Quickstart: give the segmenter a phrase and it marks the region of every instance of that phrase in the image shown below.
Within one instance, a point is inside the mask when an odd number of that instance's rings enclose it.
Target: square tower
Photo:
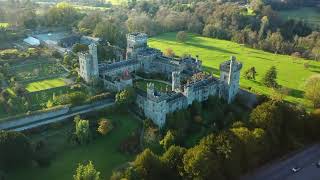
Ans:
[[[97,45],[93,43],[89,45],[89,52],[84,53],[80,53],[78,54],[79,60],[80,69],[79,70],[79,74],[85,81],[85,82],[89,83],[93,81],[99,77],[98,56],[97,58]]]
[[[147,38],[148,40],[147,34],[143,33],[133,32],[135,33],[131,33],[127,34],[127,59],[130,58],[135,58],[135,57],[137,53],[138,52],[147,48]]]
[[[237,58],[233,56],[231,56],[230,60],[220,64],[220,81],[224,83],[225,84],[227,88],[226,89],[227,92],[223,93],[228,97],[225,97],[229,103],[234,100],[235,97],[239,90],[240,72],[242,68],[242,63],[241,63],[235,59]]]

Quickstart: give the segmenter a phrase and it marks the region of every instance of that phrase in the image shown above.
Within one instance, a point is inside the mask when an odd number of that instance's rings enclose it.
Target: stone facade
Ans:
[[[98,78],[99,74],[98,60],[97,53],[97,45],[95,44],[90,44],[89,47],[89,53],[80,53],[79,56],[79,64],[80,66],[79,71],[79,75],[88,83],[92,82],[93,81]]]
[[[171,91],[164,92],[157,92],[152,84],[147,84],[147,92],[137,90],[137,95],[136,104],[142,111],[146,117],[150,119],[161,128],[165,123],[167,114],[182,109],[186,108],[195,101],[203,102],[207,100],[210,95],[218,96],[224,99],[230,103],[234,100],[239,90],[240,71],[243,65],[233,57],[220,65],[220,79],[216,78],[211,75],[202,72],[202,62],[197,58],[187,57],[177,60],[164,56],[159,50],[147,47],[147,35],[143,33],[131,33],[127,35],[127,58],[123,61],[106,64],[101,64],[97,65],[96,53],[94,50],[95,45],[90,45],[90,49],[89,54],[79,54],[80,68],[80,75],[88,82],[92,79],[98,76],[102,79],[106,88],[115,91],[119,91],[129,86],[133,86],[130,74],[134,73],[137,71],[143,71],[147,73],[160,73],[165,75],[172,80],[172,86]],[[183,78],[187,83],[181,83]]]

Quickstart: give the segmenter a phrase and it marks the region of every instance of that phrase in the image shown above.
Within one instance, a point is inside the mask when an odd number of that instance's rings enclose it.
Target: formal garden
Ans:
[[[42,59],[44,60],[39,60],[36,62],[33,61],[35,60],[27,61],[27,63],[16,65],[12,65],[9,70],[9,76],[19,82],[31,82],[36,81],[39,79],[47,79],[66,75],[68,72],[55,61],[55,59]]]

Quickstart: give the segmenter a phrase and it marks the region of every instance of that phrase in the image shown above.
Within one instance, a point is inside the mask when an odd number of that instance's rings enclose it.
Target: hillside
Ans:
[[[180,43],[176,41],[176,33],[168,33],[150,38],[149,43],[151,47],[159,48],[163,51],[168,48],[172,48],[175,53],[180,56],[184,54],[199,55],[200,61],[201,59],[207,71],[212,72],[217,76],[219,76],[219,64],[224,61],[229,59],[231,55],[233,55],[244,64],[242,74],[250,67],[255,66],[258,74],[256,81],[252,80],[246,80],[241,76],[240,84],[242,88],[251,89],[251,91],[263,94],[269,95],[273,92],[272,89],[266,87],[261,84],[261,80],[267,69],[274,65],[277,67],[278,73],[278,83],[288,90],[289,90],[289,93],[285,100],[295,103],[299,103],[309,107],[311,106],[309,101],[305,100],[303,96],[305,80],[310,76],[316,73],[320,73],[320,63],[312,61],[309,61],[285,55],[278,55],[246,47],[242,45],[228,41],[215,39],[190,34],[186,43]],[[309,68],[307,69],[303,66],[307,61],[309,64]]]

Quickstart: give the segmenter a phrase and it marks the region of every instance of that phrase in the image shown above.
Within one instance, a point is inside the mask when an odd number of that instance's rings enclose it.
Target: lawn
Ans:
[[[165,92],[167,87],[167,85],[170,90],[171,88],[172,87],[164,83],[156,81],[157,80],[138,80],[134,82],[134,85],[138,88],[145,91],[147,90],[147,84],[150,83],[154,83],[155,88],[156,90],[161,92]]]
[[[240,83],[241,87],[247,89],[251,88],[251,91],[263,94],[269,95],[273,93],[272,89],[268,88],[261,84],[261,80],[266,71],[272,66],[276,66],[278,73],[278,83],[284,87],[290,90],[289,94],[285,99],[294,103],[299,103],[308,107],[311,106],[310,102],[304,99],[303,95],[304,91],[305,80],[312,75],[320,72],[320,62],[309,61],[285,55],[278,55],[251,48],[248,48],[242,45],[228,41],[198,36],[198,35],[189,34],[188,42],[182,43],[176,41],[176,33],[168,33],[150,38],[148,44],[152,47],[161,49],[163,51],[168,48],[172,48],[176,55],[190,54],[194,56],[199,54],[199,59],[202,60],[203,64],[205,70],[212,73],[217,76],[219,76],[219,64],[224,61],[229,60],[231,55],[237,56],[235,57],[244,64],[241,73],[253,66],[255,66],[257,73],[257,80],[245,80],[241,74]],[[304,68],[304,65],[307,61],[310,65],[308,69]]]
[[[9,26],[9,23],[4,22],[0,22],[0,28],[5,28]]]
[[[291,10],[285,10],[279,11],[280,16],[284,18],[285,19],[293,19],[300,20],[304,21],[313,25],[320,26],[320,11],[315,8],[309,7],[300,7],[302,8]]]
[[[127,162],[133,160],[134,155],[128,155],[120,153],[117,149],[121,141],[136,131],[139,126],[139,122],[128,114],[117,115],[113,114],[106,117],[115,123],[116,127],[107,135],[97,139],[87,145],[80,146],[71,146],[67,141],[67,135],[66,131],[70,130],[70,128],[64,128],[64,126],[60,128],[56,128],[57,133],[48,131],[31,138],[37,141],[41,139],[45,139],[49,145],[56,149],[55,144],[59,146],[65,146],[65,148],[59,148],[61,149],[56,156],[49,167],[45,168],[26,168],[9,175],[8,179],[13,180],[29,179],[36,180],[71,180],[78,163],[84,162],[91,160],[94,164],[97,170],[101,172],[102,179],[109,179],[113,169],[118,167]]]
[[[32,92],[44,90],[59,87],[67,85],[63,78],[55,78],[53,79],[42,80],[40,81],[32,82],[26,85],[26,89],[30,92]]]

